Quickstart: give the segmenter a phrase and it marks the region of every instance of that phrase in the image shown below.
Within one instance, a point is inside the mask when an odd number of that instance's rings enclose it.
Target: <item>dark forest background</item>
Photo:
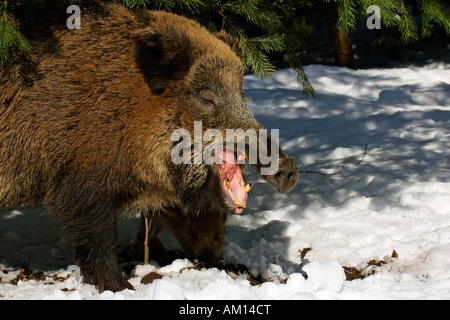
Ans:
[[[132,10],[148,9],[169,11],[187,16],[200,22],[212,32],[224,29],[237,38],[242,52],[242,60],[247,72],[254,72],[261,77],[269,77],[278,68],[292,68],[296,71],[300,88],[305,96],[314,95],[313,89],[302,67],[308,64],[320,64],[342,66],[355,69],[363,68],[403,66],[415,65],[419,66],[435,62],[450,63],[450,22],[449,5],[444,0],[341,0],[337,1],[325,0],[281,0],[277,1],[257,0],[223,1],[217,0],[116,0]],[[60,13],[62,18],[66,19],[70,18],[65,9],[73,3],[83,8],[94,8],[115,1],[109,0],[80,1],[72,0],[0,0],[0,66],[6,62],[11,54],[26,54],[33,49],[22,30],[31,24],[43,24],[50,14]],[[379,19],[379,29],[369,29],[366,23],[368,19]],[[379,12],[367,11],[371,5],[376,5]]]

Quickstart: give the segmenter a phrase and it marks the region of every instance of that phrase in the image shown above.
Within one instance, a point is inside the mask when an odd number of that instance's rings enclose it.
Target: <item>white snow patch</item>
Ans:
[[[83,284],[65,270],[72,263],[73,251],[70,242],[61,238],[56,225],[45,212],[21,209],[0,212],[0,299],[325,299],[450,299],[450,125],[450,71],[448,67],[439,67],[360,70],[313,65],[304,67],[316,91],[316,100],[302,98],[293,70],[278,70],[270,82],[258,80],[254,75],[245,76],[245,92],[252,100],[248,107],[268,129],[280,129],[280,144],[288,154],[295,157],[300,171],[298,183],[293,190],[284,194],[277,193],[250,169],[247,181],[254,183],[243,215],[234,215],[229,218],[224,255],[225,261],[243,263],[253,273],[271,281],[253,287],[245,276],[233,276],[217,268],[196,270],[188,260],[177,260],[161,269],[156,265],[136,266],[129,281],[136,289],[114,293],[107,291],[101,294],[92,286]],[[376,273],[361,280],[345,281],[343,266],[363,268],[373,259],[386,259],[388,263],[369,267]],[[120,222],[119,236],[122,247],[132,243],[136,237],[138,219]],[[13,284],[23,266],[47,275],[46,280],[21,280]],[[141,284],[140,279],[150,272],[158,272],[163,277],[150,284]],[[305,247],[311,249],[301,261],[300,253]],[[68,277],[65,281],[55,281],[53,276]],[[399,258],[388,258],[394,249]]]

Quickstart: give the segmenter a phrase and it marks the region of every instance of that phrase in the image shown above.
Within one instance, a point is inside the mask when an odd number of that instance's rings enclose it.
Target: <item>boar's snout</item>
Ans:
[[[215,256],[214,253],[206,249],[203,249],[200,253],[198,257],[198,260],[203,263],[206,267],[211,267],[217,262],[218,258],[218,257]]]
[[[275,187],[277,191],[281,192],[285,192],[291,189],[295,184],[297,180],[297,172],[298,170],[295,164],[294,159],[290,157],[286,157],[281,159],[280,160],[278,171],[273,175],[267,176],[266,180]]]

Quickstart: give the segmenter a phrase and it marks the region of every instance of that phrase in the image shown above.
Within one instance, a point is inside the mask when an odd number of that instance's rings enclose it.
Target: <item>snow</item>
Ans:
[[[248,267],[251,272],[269,280],[260,285],[252,285],[244,275],[234,276],[216,268],[197,270],[189,260],[176,260],[170,265],[159,268],[155,265],[137,265],[129,281],[136,289],[114,293],[107,291],[100,293],[91,285],[84,284],[66,271],[74,254],[70,242],[61,237],[57,224],[42,210],[20,209],[0,212],[0,299],[118,299],[441,299],[450,299],[450,69],[442,65],[411,68],[354,70],[318,65],[304,67],[316,91],[316,100],[301,97],[293,70],[279,70],[270,81],[259,80],[253,75],[245,76],[245,92],[252,99],[248,107],[268,129],[280,129],[280,142],[286,153],[295,157],[300,171],[298,183],[293,190],[285,194],[277,193],[250,169],[246,180],[253,183],[244,214],[230,216],[227,227],[224,257],[227,262],[238,262]],[[122,247],[131,244],[136,236],[138,219],[120,221],[119,238]],[[44,272],[45,280],[21,280],[12,284],[23,266]],[[363,269],[372,274],[362,279],[347,281],[344,266]],[[140,279],[152,271],[164,276],[150,284],[141,284]],[[367,266],[370,260],[384,260],[384,264]],[[309,249],[302,260],[300,254],[305,248]],[[389,257],[394,250],[399,258]],[[55,279],[69,276],[65,281]]]

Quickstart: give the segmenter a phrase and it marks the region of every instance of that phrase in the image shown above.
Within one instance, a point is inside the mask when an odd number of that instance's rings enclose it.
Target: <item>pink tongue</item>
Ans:
[[[223,182],[227,193],[230,198],[235,204],[235,213],[239,214],[243,212],[247,198],[247,193],[245,189],[245,182],[243,179],[242,172],[239,166],[233,153],[224,150],[221,154],[218,155],[218,158],[222,160],[223,164],[220,165],[220,171]],[[229,182],[229,188],[227,188],[227,179]]]

